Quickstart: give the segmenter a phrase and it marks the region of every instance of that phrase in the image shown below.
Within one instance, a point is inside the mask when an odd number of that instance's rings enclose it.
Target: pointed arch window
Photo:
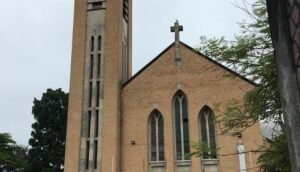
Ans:
[[[160,112],[156,110],[155,110],[151,113],[149,122],[150,122],[150,145],[150,158],[151,162],[164,161],[165,157],[164,156],[164,129],[163,118]]]
[[[176,159],[179,160],[190,160],[190,156],[189,155],[190,151],[189,136],[188,115],[188,110],[187,99],[184,93],[180,92],[178,92],[175,97],[173,105],[174,105],[175,125],[175,133],[176,141],[175,139],[176,145]]]
[[[204,106],[200,112],[200,121],[201,137],[201,141],[202,143],[207,145],[208,146],[210,151],[206,153],[204,153],[203,158],[204,159],[217,159],[217,155],[216,148],[217,150],[216,144],[215,125],[215,116],[212,110],[212,109],[207,106]]]

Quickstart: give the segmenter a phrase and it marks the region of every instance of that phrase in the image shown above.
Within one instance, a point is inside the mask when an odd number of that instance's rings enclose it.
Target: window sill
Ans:
[[[151,167],[165,167],[165,161],[154,161],[149,163]]]
[[[182,166],[180,167],[187,166],[191,166],[192,162],[191,160],[181,160],[179,161],[175,161],[177,166]]]
[[[218,164],[219,160],[217,159],[203,159],[201,160],[202,164],[207,165],[214,165]]]

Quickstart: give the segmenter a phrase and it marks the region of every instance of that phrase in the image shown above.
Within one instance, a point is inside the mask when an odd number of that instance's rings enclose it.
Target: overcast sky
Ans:
[[[56,89],[61,88],[68,93],[69,87],[72,31],[74,4],[73,0],[0,0],[0,76],[1,80],[0,93],[0,132],[9,132],[18,144],[27,145],[31,130],[31,125],[34,121],[31,112],[32,104],[34,97],[40,98],[43,92],[48,88]],[[174,41],[174,37],[169,28],[177,18],[184,27],[184,32],[181,32],[181,40],[191,46],[196,47],[199,43],[199,38],[202,34],[208,37],[216,37],[225,36],[230,39],[240,31],[237,23],[248,17],[243,12],[232,5],[233,0],[153,0],[149,1],[143,0],[133,0],[133,73],[135,73]]]

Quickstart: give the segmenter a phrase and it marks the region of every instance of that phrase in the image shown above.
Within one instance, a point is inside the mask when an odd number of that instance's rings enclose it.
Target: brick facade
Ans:
[[[202,107],[206,105],[212,109],[216,116],[220,116],[224,110],[224,104],[234,98],[242,101],[245,92],[256,87],[249,81],[240,77],[229,77],[224,75],[236,76],[231,71],[197,53],[182,42],[180,48],[182,61],[180,67],[176,66],[174,56],[174,43],[170,46],[144,68],[124,84],[124,70],[122,70],[124,63],[123,44],[127,41],[128,54],[127,75],[131,77],[131,25],[132,21],[131,0],[128,1],[128,21],[124,21],[123,1],[117,0],[104,1],[100,0],[75,0],[74,26],[72,56],[69,104],[65,158],[65,172],[149,172],[149,115],[155,109],[160,111],[164,119],[165,163],[165,172],[175,172],[177,168],[175,163],[174,138],[174,118],[172,106],[172,99],[179,89],[187,95],[188,103],[190,144],[199,140],[199,113]],[[88,37],[93,30],[89,22],[98,22],[88,18],[89,10],[95,2],[98,10],[105,10],[105,18],[102,23],[98,23],[100,31],[104,38],[102,54],[103,61],[101,65],[102,74],[100,80],[100,107],[93,107],[89,109],[99,110],[99,135],[97,139],[98,147],[97,168],[93,168],[93,145],[89,146],[90,157],[85,157],[86,148],[85,144],[87,139],[86,129],[91,128],[87,124],[86,104],[88,92],[87,72],[90,68],[87,58]],[[255,125],[243,132],[243,142],[247,151],[257,149],[262,142],[259,125]],[[226,154],[237,153],[237,137],[217,135],[217,146],[220,148],[218,154]],[[238,155],[231,156],[219,156],[218,168],[222,172],[234,172],[239,171]],[[201,158],[192,157],[190,168],[192,172],[201,171]],[[257,154],[245,154],[248,168],[256,167]],[[87,169],[84,164],[88,162]],[[91,125],[93,129],[97,127]],[[98,8],[101,3],[102,7]]]
[[[182,61],[182,65],[179,70],[176,66],[174,56],[174,46],[171,46],[152,63],[127,84],[122,91],[122,119],[121,170],[123,172],[137,172],[148,171],[149,157],[149,115],[155,109],[159,110],[162,114],[164,118],[164,126],[166,169],[167,172],[173,172],[176,167],[175,163],[174,140],[174,120],[172,104],[172,100],[176,92],[180,90],[184,92],[188,99],[189,123],[190,143],[198,141],[200,136],[199,132],[199,115],[201,108],[207,105],[213,110],[216,116],[220,116],[224,110],[225,103],[232,99],[242,100],[246,91],[254,88],[254,85],[238,77],[232,78],[233,74],[189,49],[186,45],[181,45]],[[262,142],[262,138],[259,125],[255,125],[243,132],[243,142],[247,151],[252,150],[256,150]],[[220,148],[218,154],[231,154],[237,152],[237,148],[238,138],[231,136],[226,136],[217,134],[217,146]],[[239,166],[238,155],[219,157],[219,171],[226,172],[234,172],[239,171]],[[254,168],[254,171],[258,171],[256,163],[257,154],[252,153],[252,155],[246,153],[247,168]],[[197,172],[201,171],[201,159],[193,156],[192,161],[192,171]],[[131,145],[131,141],[135,141],[135,145]],[[219,127],[216,133],[220,133]]]

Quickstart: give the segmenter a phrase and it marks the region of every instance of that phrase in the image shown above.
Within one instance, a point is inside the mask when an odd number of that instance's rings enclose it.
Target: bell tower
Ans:
[[[126,82],[131,75],[131,0],[75,0],[72,53],[68,119],[65,158],[65,172],[120,172],[120,143],[121,89],[122,83]]]

